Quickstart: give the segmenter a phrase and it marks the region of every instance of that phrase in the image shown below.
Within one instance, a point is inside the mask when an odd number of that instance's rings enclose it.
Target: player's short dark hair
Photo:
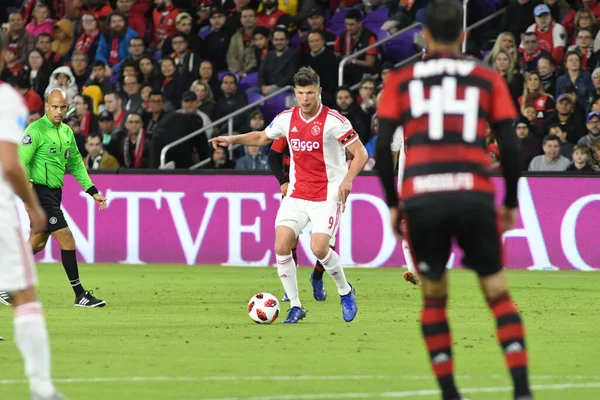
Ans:
[[[319,76],[313,68],[309,67],[301,67],[293,77],[294,85],[296,87],[303,87],[315,85],[314,86],[320,87],[320,80]]]
[[[362,22],[362,13],[357,9],[351,9],[349,10],[348,10],[345,16],[345,19],[352,19],[358,22]]]
[[[86,138],[86,144],[89,139],[99,139],[101,144],[102,144],[102,139],[103,139],[102,135],[96,132],[92,132],[88,134]]]
[[[551,134],[549,134],[545,136],[543,140],[543,145],[544,145],[549,141],[557,141],[559,144],[560,146],[560,140],[558,136]]]
[[[459,1],[455,0],[435,0],[426,7],[425,16],[425,26],[430,33],[434,41],[444,44],[451,44],[457,41],[463,29],[463,10]]]

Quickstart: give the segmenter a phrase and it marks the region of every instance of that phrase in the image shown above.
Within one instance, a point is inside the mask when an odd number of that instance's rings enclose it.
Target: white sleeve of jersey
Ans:
[[[397,152],[403,149],[404,145],[404,138],[403,127],[399,126],[396,130],[393,135],[393,138],[391,146],[391,150],[395,152]]]
[[[559,47],[566,47],[566,36],[567,38],[566,30],[563,26],[557,23],[556,23],[553,28],[552,37],[553,35],[553,46],[554,48]]]
[[[526,32],[534,32],[535,30],[535,24],[530,25],[527,29]],[[519,47],[520,49],[524,49],[524,46],[522,40]]]
[[[271,139],[276,140],[286,135],[287,131],[289,130],[290,122],[292,114],[291,110],[285,110],[276,116],[271,123],[265,130],[266,135]]]
[[[19,144],[23,133],[26,127],[28,112],[27,108],[21,95],[9,85],[3,82],[0,86],[0,141],[2,141]]]

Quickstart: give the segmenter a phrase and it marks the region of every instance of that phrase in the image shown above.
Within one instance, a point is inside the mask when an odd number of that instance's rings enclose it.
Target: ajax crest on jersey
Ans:
[[[280,311],[280,305],[278,299],[270,293],[258,293],[249,300],[248,307],[248,314],[253,321],[260,324],[270,324],[276,320]]]
[[[32,144],[32,136],[29,134],[27,134],[22,137],[22,145],[24,146],[28,146]]]
[[[314,136],[318,136],[320,134],[321,130],[320,126],[316,125],[314,125],[311,129],[311,134]]]

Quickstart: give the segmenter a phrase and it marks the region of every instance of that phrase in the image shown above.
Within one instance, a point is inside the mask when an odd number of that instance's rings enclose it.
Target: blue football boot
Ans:
[[[288,314],[286,320],[282,323],[287,324],[294,324],[298,322],[300,320],[306,317],[307,312],[304,308],[295,306],[288,310]]]
[[[351,322],[355,317],[358,311],[355,293],[355,289],[351,284],[351,292],[346,295],[340,296],[341,300],[340,302],[342,307],[342,311],[343,317],[346,322]]]
[[[327,294],[324,288],[324,283],[322,279],[319,280],[313,279],[313,274],[311,274],[310,277],[310,281],[313,288],[313,294],[316,301],[325,301],[327,296]]]

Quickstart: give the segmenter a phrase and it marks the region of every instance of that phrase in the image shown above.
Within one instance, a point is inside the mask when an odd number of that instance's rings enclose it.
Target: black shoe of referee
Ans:
[[[84,293],[76,297],[74,305],[76,307],[92,308],[99,307],[103,307],[107,304],[104,300],[98,299],[92,295],[92,293],[86,290]]]

